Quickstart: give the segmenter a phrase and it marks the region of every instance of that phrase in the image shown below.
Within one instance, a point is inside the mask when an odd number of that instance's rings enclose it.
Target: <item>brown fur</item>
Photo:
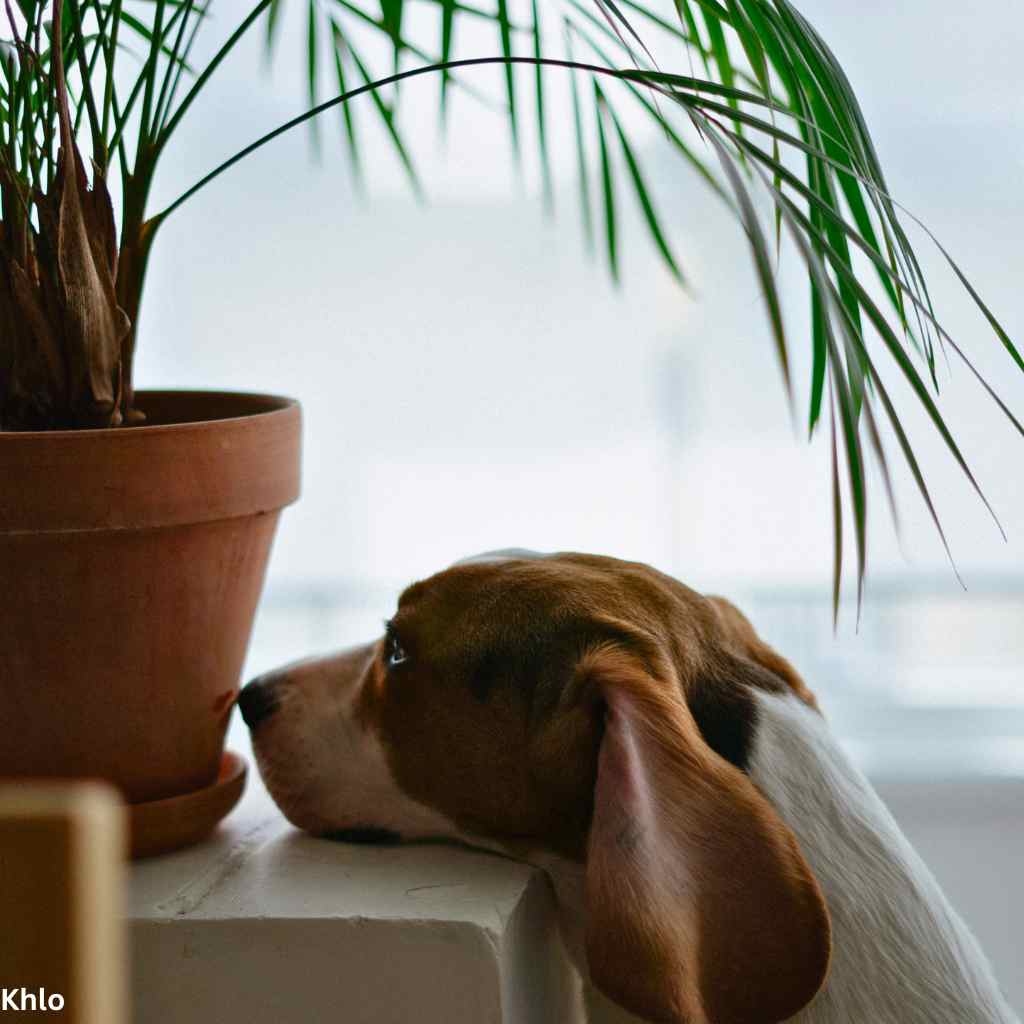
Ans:
[[[751,623],[739,609],[724,597],[712,595],[707,598],[716,610],[726,635],[726,644],[746,656],[784,681],[802,701],[814,708],[818,708],[816,698],[790,663],[760,639]]]
[[[600,756],[586,866],[586,952],[592,982],[620,1004],[650,1020],[692,1024],[747,1024],[788,1020],[819,990],[827,971],[831,951],[830,924],[820,891],[793,835],[745,775],[707,749],[677,688],[650,674],[626,651],[597,651],[580,669],[606,695],[608,719]]]
[[[723,696],[747,686],[778,690],[787,684],[811,704],[814,700],[791,666],[760,641],[740,612],[720,598],[709,599],[646,565],[571,553],[538,560],[459,565],[409,587],[401,597],[393,625],[412,658],[367,698],[365,713],[377,719],[397,779],[407,792],[448,815],[467,830],[508,839],[541,840],[554,851],[583,859],[601,727],[594,693],[575,701],[562,692],[577,662],[592,646],[611,640],[644,656],[666,656],[673,665],[673,675],[690,698],[707,689]]]
[[[584,554],[460,564],[406,589],[391,624],[407,659],[388,667],[384,640],[358,682],[357,719],[379,736],[394,780],[403,793],[453,822],[461,834],[498,842],[516,855],[545,850],[585,866],[586,950],[592,981],[609,996],[647,1019],[675,1024],[771,1024],[792,1015],[814,996],[826,974],[830,949],[829,922],[820,893],[794,838],[741,769],[755,724],[752,689],[790,690],[813,707],[814,698],[790,664],[760,640],[745,617],[723,598],[707,598],[647,566]]]

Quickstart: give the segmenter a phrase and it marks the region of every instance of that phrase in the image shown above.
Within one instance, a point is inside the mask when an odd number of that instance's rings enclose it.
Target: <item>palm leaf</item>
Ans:
[[[440,109],[444,120],[452,85],[487,104],[491,98],[468,80],[472,67],[499,65],[504,85],[498,104],[509,125],[517,161],[522,145],[513,66],[530,65],[533,74],[538,154],[546,203],[552,203],[551,160],[560,135],[552,130],[547,75],[569,73],[572,127],[585,238],[593,239],[593,201],[602,207],[604,244],[612,277],[619,278],[621,234],[615,164],[636,197],[653,249],[669,271],[680,278],[668,224],[658,215],[642,170],[642,151],[616,108],[620,96],[642,114],[709,191],[725,199],[747,237],[786,391],[792,396],[790,355],[798,341],[787,336],[771,247],[759,213],[758,194],[768,196],[774,216],[776,260],[784,228],[793,239],[806,272],[811,308],[807,425],[812,436],[824,417],[832,431],[837,605],[842,564],[842,502],[849,501],[856,540],[858,594],[865,576],[868,455],[878,464],[896,517],[880,422],[892,431],[943,541],[939,520],[916,459],[874,362],[868,336],[907,383],[952,458],[984,500],[937,403],[936,347],[956,354],[1019,431],[1021,423],[938,320],[922,267],[901,220],[908,214],[892,196],[853,88],[831,50],[790,0],[675,0],[675,21],[640,0],[565,0],[562,40],[543,36],[538,0],[530,0],[530,24],[516,24],[507,0],[487,9],[457,0],[423,0],[440,6],[439,53],[418,39],[403,0],[381,0],[378,17],[352,0],[304,0],[307,21],[304,44],[310,110],[273,130],[213,170],[151,222],[156,225],[196,191],[272,139],[340,104],[345,146],[358,176],[360,147],[350,102],[366,92],[418,194],[413,155],[401,131],[397,92],[381,92],[415,75],[440,74]],[[156,162],[211,77],[261,17],[268,56],[277,40],[286,0],[253,0],[206,65],[192,73],[189,56],[205,9],[193,0],[149,0],[126,11],[122,0],[68,0],[63,55],[75,73],[75,115],[101,157],[117,151],[126,206],[141,223]],[[42,2],[18,0],[30,37],[12,41],[19,60],[0,59],[0,217],[16,231],[27,229],[32,193],[53,171],[55,157]],[[492,24],[497,54],[452,60],[458,21],[467,17]],[[945,247],[932,238],[1018,370],[1024,370],[1022,354]],[[362,54],[362,32],[387,40],[393,74],[385,76]],[[144,45],[135,76],[114,76],[123,51],[117,27]],[[320,103],[321,60],[328,45],[339,95]],[[593,105],[581,103],[578,77],[593,79]],[[881,305],[866,288],[865,272],[882,283]],[[675,55],[667,72],[656,67],[652,53]],[[574,58],[577,41],[593,54],[592,64]],[[840,447],[846,464],[846,487],[839,485]],[[177,102],[178,84],[191,74],[185,97]],[[27,60],[34,38],[39,68]],[[137,144],[133,163],[125,147],[129,138]]]
[[[609,269],[614,281],[619,278],[616,197],[613,171],[605,131],[604,121],[606,102],[600,86],[594,81],[595,118],[597,131],[604,216],[606,249]]]
[[[610,104],[606,104],[606,109],[616,131],[627,167],[646,223],[656,246],[669,270],[679,283],[683,283],[683,277],[668,242],[642,174],[639,162],[630,145],[621,123]]]
[[[594,234],[590,190],[590,177],[587,163],[587,154],[582,112],[577,81],[577,74],[575,70],[570,70],[569,74],[572,104],[574,135],[581,208],[581,219],[585,241],[588,251],[593,252],[594,242]],[[565,29],[567,57],[571,63],[573,58],[570,26],[567,24]]]
[[[307,18],[307,84],[309,104],[314,107],[319,103],[318,89],[319,67],[319,10],[316,2],[311,2],[308,7]],[[313,119],[310,123],[311,139],[314,155],[319,156],[320,150],[319,119]]]
[[[544,201],[546,209],[551,213],[554,204],[552,178],[547,133],[544,94],[544,68],[539,62],[535,67],[535,89],[538,147],[540,156]],[[543,54],[543,48],[537,0],[531,0],[533,31],[534,57],[539,61]]]
[[[510,59],[513,55],[511,27],[508,14],[507,0],[496,0],[501,51],[506,60],[504,67],[509,122],[513,151],[517,160],[519,156],[519,139],[515,83],[512,63]]]

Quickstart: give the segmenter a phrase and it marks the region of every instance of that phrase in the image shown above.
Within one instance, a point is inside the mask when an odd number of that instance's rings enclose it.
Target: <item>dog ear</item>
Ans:
[[[606,707],[605,730],[600,749],[585,873],[585,945],[591,981],[603,994],[644,1019],[671,1024],[776,1024],[793,1016],[815,996],[827,973],[831,950],[830,922],[818,885],[800,851],[796,839],[746,775],[713,752],[704,742],[674,677],[658,678],[672,668],[653,664],[619,648],[602,648],[585,657],[580,669],[601,693]]]
[[[709,595],[707,599],[714,610],[717,623],[721,630],[725,647],[748,659],[780,679],[803,701],[817,709],[816,699],[792,664],[761,639],[748,619],[732,602],[721,596]]]

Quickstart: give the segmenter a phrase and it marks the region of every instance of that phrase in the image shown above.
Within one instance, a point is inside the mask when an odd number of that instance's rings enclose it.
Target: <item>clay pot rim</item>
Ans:
[[[152,412],[157,422],[147,426],[0,434],[0,535],[107,530],[134,530],[193,524],[279,510],[295,501],[300,491],[302,409],[297,400],[238,391],[139,391],[139,407]]]
[[[258,392],[206,389],[141,389],[135,393],[144,409],[147,398],[162,401],[181,399],[198,401],[215,409],[219,403],[250,407],[233,415],[219,415],[168,423],[145,423],[135,426],[103,427],[45,431],[0,431],[0,444],[29,443],[36,439],[56,442],[86,437],[94,441],[98,435],[155,435],[171,431],[213,429],[217,426],[254,418],[289,414],[290,410],[300,407],[300,401],[289,396]]]

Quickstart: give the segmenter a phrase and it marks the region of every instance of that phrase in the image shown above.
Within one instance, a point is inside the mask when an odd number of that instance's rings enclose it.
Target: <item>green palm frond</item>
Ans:
[[[63,43],[76,119],[103,171],[116,153],[123,194],[123,239],[146,235],[133,287],[140,292],[148,246],[162,221],[191,195],[263,144],[337,106],[342,111],[340,138],[356,172],[362,167],[355,97],[370,94],[362,115],[378,118],[417,191],[414,155],[402,131],[400,81],[437,74],[441,125],[449,125],[452,92],[498,106],[508,121],[516,162],[535,160],[547,206],[555,206],[550,149],[562,140],[574,145],[585,237],[602,233],[605,258],[613,279],[621,274],[621,189],[633,193],[652,244],[669,273],[682,282],[671,239],[642,167],[642,149],[627,130],[639,114],[731,212],[747,237],[785,390],[790,396],[793,346],[807,346],[810,354],[806,424],[812,437],[825,421],[831,435],[837,608],[845,516],[852,518],[858,594],[865,575],[870,466],[877,467],[896,515],[881,426],[887,424],[945,544],[938,514],[885,379],[893,372],[906,382],[951,456],[981,495],[937,401],[936,350],[957,354],[1022,434],[1021,425],[942,325],[903,221],[908,216],[892,195],[851,84],[823,38],[789,0],[666,0],[666,10],[652,0],[414,0],[437,14],[431,38],[416,38],[408,0],[262,0],[252,3],[205,66],[193,59],[193,43],[215,0],[66,0]],[[268,58],[274,53],[284,16],[302,18],[309,110],[263,136],[215,169],[163,212],[150,217],[145,208],[156,163],[205,85],[252,27],[261,26]],[[52,99],[44,73],[49,49],[41,0],[17,0],[25,37],[12,38],[0,54],[0,183],[5,223],[53,173]],[[786,323],[776,268],[782,237],[787,237],[806,270],[811,312],[809,336],[794,340]],[[939,249],[1018,369],[1024,370],[1021,353],[946,250]],[[460,26],[467,19],[490,26],[494,43],[487,54],[459,54]],[[571,117],[563,127],[555,125],[547,99],[560,75],[571,95]],[[136,81],[121,95],[114,64],[130,48],[139,67]],[[479,87],[476,68],[496,65],[503,85],[495,98]],[[533,88],[534,104],[520,103],[520,65]],[[386,69],[367,55],[387,53]],[[584,75],[592,78],[590,94],[581,88]]]
[[[985,500],[937,404],[936,347],[949,347],[967,361],[939,322],[918,258],[904,228],[852,86],[825,41],[789,0],[675,0],[671,13],[635,0],[559,0],[555,13],[562,20],[564,45],[560,52],[543,51],[535,3],[531,9],[532,47],[538,98],[543,92],[541,62],[550,60],[546,75],[558,74],[557,60],[579,61],[578,50],[621,85],[594,86],[594,109],[585,117],[572,73],[573,121],[585,230],[591,236],[591,174],[597,182],[607,264],[614,280],[620,276],[619,200],[610,138],[618,139],[622,168],[636,195],[654,247],[670,273],[681,276],[637,155],[613,107],[612,89],[645,113],[715,193],[729,203],[749,242],[786,393],[793,399],[790,372],[792,340],[784,318],[769,235],[761,223],[765,196],[774,210],[776,249],[786,233],[806,267],[811,309],[811,368],[806,419],[811,436],[817,431],[826,395],[833,411],[827,423],[847,468],[845,495],[836,475],[833,488],[839,573],[842,517],[852,516],[859,596],[866,566],[869,463],[878,469],[895,516],[891,476],[877,422],[887,420],[944,543],[940,521],[897,413],[882,384],[882,356],[909,385],[944,444],[980,497]],[[515,140],[519,135],[512,70],[517,58],[507,0],[500,0],[491,16],[506,69],[508,116]],[[941,250],[1017,366],[1024,370],[1020,352],[945,249]],[[463,12],[445,3],[444,47],[440,57],[446,82],[451,76],[453,26]],[[541,178],[548,189],[548,127],[541,99],[536,110]],[[872,298],[861,261],[880,286],[887,311]],[[968,366],[1019,430],[1020,423],[969,362]],[[656,65],[651,52],[675,54],[667,71]],[[674,104],[678,117],[664,108],[666,100]],[[313,6],[342,0],[307,0]]]

